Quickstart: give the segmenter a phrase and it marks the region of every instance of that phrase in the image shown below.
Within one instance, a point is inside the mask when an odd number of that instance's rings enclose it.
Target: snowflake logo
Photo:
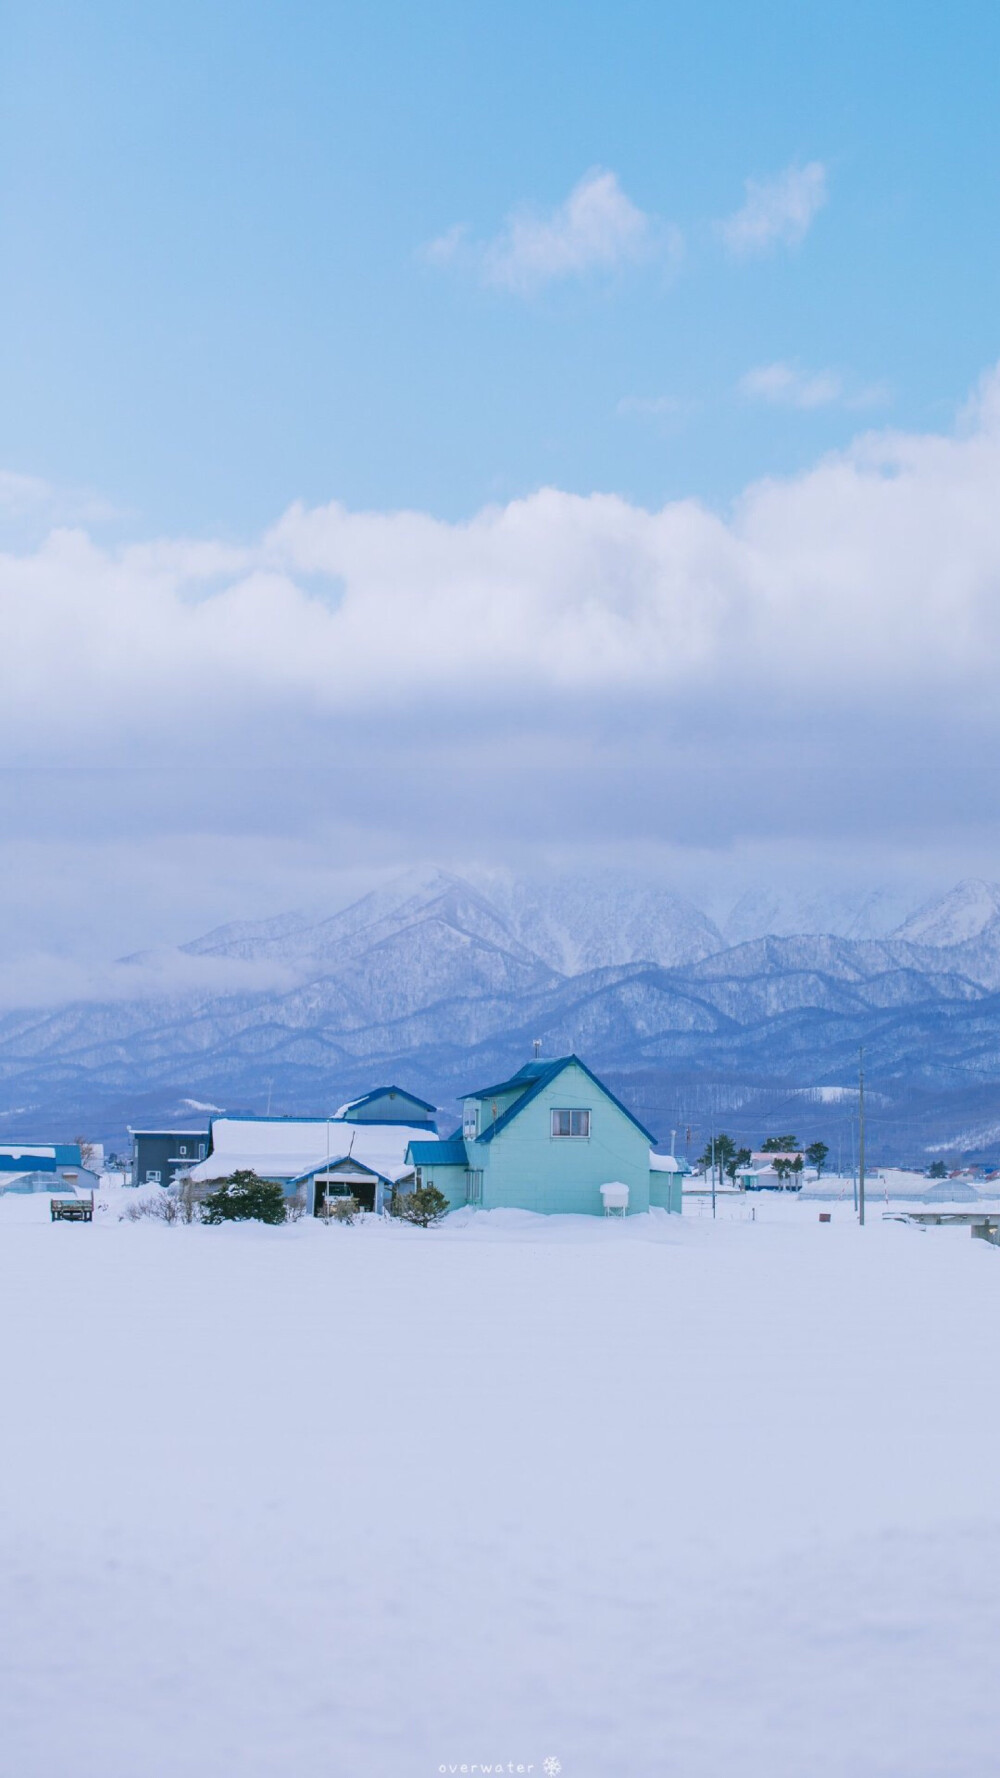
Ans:
[[[562,1769],[561,1761],[556,1756],[550,1756],[543,1761],[542,1769],[547,1778],[557,1778],[557,1775],[561,1773]]]

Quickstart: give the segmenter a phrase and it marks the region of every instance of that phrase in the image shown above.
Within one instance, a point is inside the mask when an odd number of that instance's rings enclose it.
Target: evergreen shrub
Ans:
[[[236,1170],[230,1178],[220,1181],[214,1190],[205,1197],[202,1206],[201,1220],[209,1225],[231,1220],[257,1220],[269,1224],[280,1224],[286,1220],[286,1202],[284,1192],[280,1184],[261,1180],[252,1169]]]

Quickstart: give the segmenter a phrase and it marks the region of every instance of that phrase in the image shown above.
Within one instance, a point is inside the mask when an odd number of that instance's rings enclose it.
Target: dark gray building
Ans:
[[[166,1187],[180,1174],[205,1157],[208,1151],[209,1133],[206,1128],[179,1130],[129,1130],[133,1143],[132,1172],[132,1186],[154,1184]]]

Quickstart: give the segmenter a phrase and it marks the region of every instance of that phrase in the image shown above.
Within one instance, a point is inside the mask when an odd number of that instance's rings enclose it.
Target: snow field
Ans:
[[[983,1778],[1000,1737],[995,1675],[1000,1619],[993,1581],[1000,1544],[994,1370],[1000,1323],[1000,1252],[962,1233],[874,1222],[862,1233],[839,1205],[821,1226],[816,1205],[786,1200],[754,1224],[648,1216],[623,1222],[462,1213],[428,1233],[370,1220],[352,1229],[42,1224],[37,1200],[0,1203],[0,1294],[5,1366],[0,1744],[16,1778],[285,1778],[422,1778],[452,1764],[560,1761],[566,1778],[675,1773],[690,1778]]]

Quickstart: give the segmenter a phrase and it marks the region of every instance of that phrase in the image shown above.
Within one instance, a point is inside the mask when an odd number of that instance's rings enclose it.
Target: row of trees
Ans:
[[[802,1173],[807,1162],[815,1168],[818,1178],[821,1174],[829,1153],[828,1145],[817,1140],[802,1151],[795,1134],[785,1133],[766,1138],[761,1145],[761,1151],[774,1157],[771,1163],[783,1184],[790,1175],[794,1177]],[[737,1174],[751,1163],[752,1150],[740,1146],[724,1131],[709,1141],[697,1164],[708,1170],[717,1168],[719,1178],[727,1177],[734,1182]]]

